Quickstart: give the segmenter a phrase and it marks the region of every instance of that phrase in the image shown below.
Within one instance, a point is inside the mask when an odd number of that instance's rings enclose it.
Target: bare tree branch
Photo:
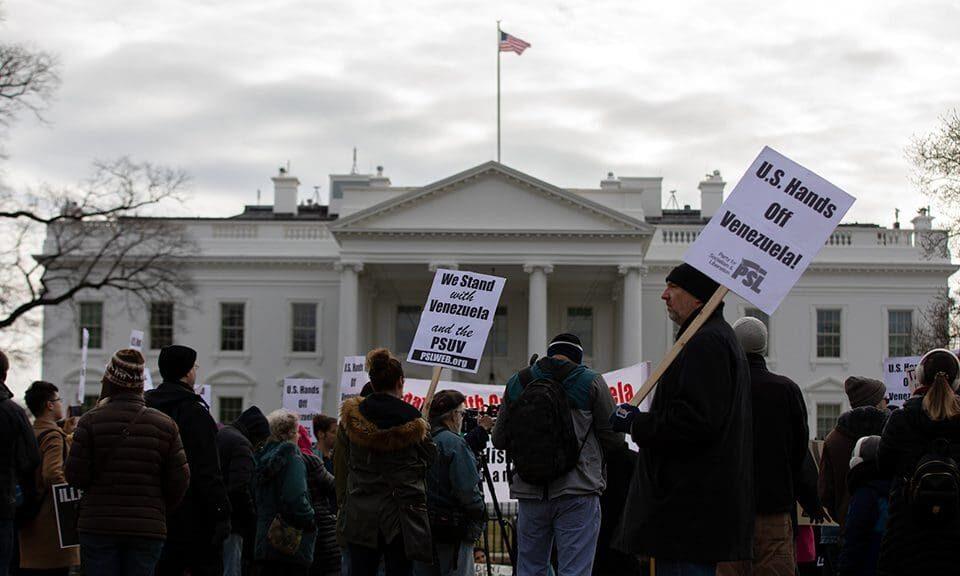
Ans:
[[[56,68],[56,58],[49,53],[30,50],[23,46],[14,44],[0,44],[0,124],[8,126],[21,111],[31,111],[38,119],[43,120],[42,114],[59,84],[59,78]]]

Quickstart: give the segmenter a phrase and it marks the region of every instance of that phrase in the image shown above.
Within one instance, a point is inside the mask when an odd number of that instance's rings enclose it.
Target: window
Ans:
[[[508,342],[508,334],[507,311],[506,307],[498,306],[495,312],[494,321],[486,345],[485,355],[491,354],[495,357],[505,357],[509,355]]]
[[[243,410],[243,397],[219,397],[219,422],[224,424],[232,422],[239,417]]]
[[[412,344],[419,323],[422,306],[399,305],[397,309],[395,340],[396,352],[408,352]]]
[[[908,310],[888,310],[888,352],[890,357],[898,357],[909,356],[913,353],[912,340],[912,311]]]
[[[242,303],[221,303],[221,328],[220,349],[223,351],[242,351],[244,347],[245,313],[245,305]]]
[[[579,337],[581,341],[585,357],[593,357],[593,309],[589,307],[571,307],[567,309],[567,332],[571,333]]]
[[[832,403],[817,403],[817,439],[822,440],[832,431],[836,424],[841,412],[841,405]]]
[[[83,344],[82,339],[83,329],[86,328],[89,332],[88,348],[93,349],[98,349],[102,348],[103,323],[103,306],[102,302],[80,302],[79,307],[80,325],[78,330],[79,334],[78,339],[80,348]]]
[[[152,302],[150,309],[150,349],[156,350],[173,344],[173,318],[174,304],[171,302]]]
[[[88,411],[95,407],[99,399],[98,395],[85,394],[83,401],[81,405],[81,414],[84,414]]]
[[[816,312],[816,354],[818,358],[841,358],[841,310],[837,309],[818,309]]]
[[[317,346],[317,303],[294,303],[292,306],[292,352],[316,352]]]

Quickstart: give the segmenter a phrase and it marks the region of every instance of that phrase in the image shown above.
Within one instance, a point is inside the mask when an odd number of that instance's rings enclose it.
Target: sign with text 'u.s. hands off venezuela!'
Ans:
[[[498,302],[505,283],[504,278],[464,271],[438,269],[418,326],[407,360],[412,363],[451,368],[476,373],[483,353],[487,337],[492,326]]]
[[[854,202],[854,198],[821,177],[766,146],[687,252],[683,260],[698,269],[767,313],[772,314],[806,269]]]

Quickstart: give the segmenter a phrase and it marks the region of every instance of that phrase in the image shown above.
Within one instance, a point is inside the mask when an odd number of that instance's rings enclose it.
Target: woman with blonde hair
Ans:
[[[923,355],[916,369],[916,388],[901,410],[894,411],[890,416],[881,436],[878,458],[881,476],[892,479],[889,508],[889,518],[881,545],[878,573],[882,575],[953,573],[956,569],[955,543],[960,542],[960,472],[957,467],[960,457],[960,399],[956,394],[960,378],[960,361],[954,353],[945,349],[934,349]]]
[[[255,482],[255,492],[257,507],[257,524],[254,554],[262,576],[278,575],[285,576],[307,575],[313,559],[315,539],[314,511],[310,503],[310,497],[306,480],[306,469],[297,445],[299,421],[298,416],[286,410],[276,410],[268,415],[270,437],[257,458]]]

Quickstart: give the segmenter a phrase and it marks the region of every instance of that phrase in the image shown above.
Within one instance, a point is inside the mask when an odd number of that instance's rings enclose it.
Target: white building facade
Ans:
[[[80,369],[80,328],[91,330],[87,385],[88,403],[99,393],[99,377],[112,352],[128,343],[131,330],[144,330],[147,362],[158,382],[156,362],[160,347],[174,341],[199,350],[200,382],[211,385],[213,416],[226,421],[254,403],[267,412],[280,406],[283,378],[323,378],[325,413],[337,413],[340,359],[384,345],[404,358],[436,268],[456,268],[504,276],[507,280],[484,359],[477,374],[444,374],[450,380],[501,384],[534,353],[542,354],[551,335],[564,331],[576,332],[584,342],[587,364],[604,372],[646,360],[657,362],[671,346],[675,332],[660,299],[665,277],[722,202],[725,183],[716,171],[700,183],[701,209],[664,209],[660,178],[608,177],[595,189],[563,189],[498,163],[489,162],[422,187],[394,187],[384,175],[332,175],[330,205],[299,204],[297,179],[282,172],[276,177],[273,206],[248,206],[236,218],[182,219],[198,249],[184,264],[194,280],[194,289],[178,301],[141,303],[99,291],[78,296],[72,304],[44,311],[43,378],[61,386],[62,394],[75,397]],[[920,247],[923,234],[935,234],[928,215],[920,214],[909,229],[843,224],[767,324],[770,329],[769,367],[796,380],[806,395],[812,434],[822,434],[847,407],[842,382],[850,373],[880,378],[883,357],[908,354],[912,332],[929,305],[947,288],[948,278],[957,268],[946,254],[929,254]],[[759,312],[732,294],[725,301],[728,321]],[[408,377],[429,377],[429,368],[404,363]]]

